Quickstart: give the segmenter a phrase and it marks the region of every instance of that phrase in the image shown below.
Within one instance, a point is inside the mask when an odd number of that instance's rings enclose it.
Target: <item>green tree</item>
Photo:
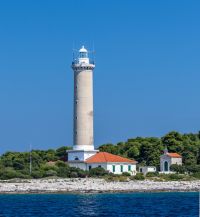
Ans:
[[[175,131],[171,131],[173,132],[170,132],[163,137],[161,138],[164,145],[167,145],[169,151],[172,152],[176,152],[180,153],[183,149],[182,142],[183,142],[183,138],[181,134]]]
[[[130,158],[137,159],[140,153],[138,147],[134,146],[130,148],[127,152],[127,156]]]
[[[99,150],[102,152],[108,152],[113,154],[117,154],[115,155],[119,154],[119,146],[118,146],[111,144],[105,144],[101,146],[100,145]]]
[[[184,174],[186,172],[186,168],[184,166],[175,164],[173,164],[170,166],[170,170],[176,172],[177,173]]]
[[[59,148],[56,150],[56,155],[59,159],[66,160],[67,158],[67,150],[71,150],[72,148],[67,146],[63,146]]]

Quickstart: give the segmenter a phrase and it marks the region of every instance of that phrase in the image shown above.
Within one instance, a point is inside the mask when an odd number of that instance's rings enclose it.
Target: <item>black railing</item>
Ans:
[[[79,60],[76,59],[72,61],[72,65],[79,64]],[[95,64],[94,60],[89,60],[89,64],[93,64],[94,65]]]

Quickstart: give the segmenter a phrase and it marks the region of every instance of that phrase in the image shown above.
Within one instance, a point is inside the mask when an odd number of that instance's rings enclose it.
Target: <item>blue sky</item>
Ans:
[[[7,150],[18,151],[28,150],[30,142],[35,149],[55,148],[65,145],[72,145],[73,75],[70,65],[72,60],[72,46],[78,48],[83,44],[90,49],[95,45],[96,55],[96,68],[94,74],[94,87],[95,141],[96,146],[109,142],[114,143],[138,136],[160,136],[172,130],[183,132],[197,132],[200,128],[200,102],[199,98],[200,88],[199,82],[200,78],[200,1],[172,0],[164,1],[154,0],[98,1],[86,0],[66,1],[18,0],[0,1],[0,133],[0,154]]]

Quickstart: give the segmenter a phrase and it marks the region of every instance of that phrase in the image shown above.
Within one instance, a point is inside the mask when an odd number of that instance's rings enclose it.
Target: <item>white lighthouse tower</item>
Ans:
[[[74,59],[72,63],[72,67],[74,74],[74,124],[73,135],[74,139],[73,150],[68,151],[68,161],[71,166],[81,167],[79,168],[84,169],[84,164],[82,164],[85,160],[98,152],[97,150],[94,150],[93,122],[93,71],[95,67],[94,61],[90,60],[88,54],[88,52],[83,45],[78,53],[78,57]]]

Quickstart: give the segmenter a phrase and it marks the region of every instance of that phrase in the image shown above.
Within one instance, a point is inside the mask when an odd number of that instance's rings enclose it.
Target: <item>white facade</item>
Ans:
[[[108,163],[107,166],[107,170],[112,173],[117,174],[122,174],[124,172],[128,172],[132,175],[136,175],[136,164],[120,163]]]
[[[171,155],[169,155],[173,153],[168,153],[168,151],[166,148],[164,151],[164,154],[160,156],[160,172],[163,173],[172,173],[174,172],[170,171],[170,166],[174,164],[181,165],[182,165],[182,157],[174,157]]]
[[[149,172],[156,172],[156,167],[154,166],[142,166],[144,167],[139,167],[139,172],[143,173],[145,175]]]
[[[113,163],[109,162],[101,163],[94,163],[76,162],[69,162],[69,164],[70,166],[78,168],[89,171],[90,169],[99,167],[103,168],[107,171],[114,174],[122,174],[124,172],[128,172],[132,175],[136,175],[136,164],[120,163]]]
[[[87,170],[86,165],[86,163],[82,162],[77,162],[79,161],[74,162],[76,161],[72,162],[69,161],[68,164],[71,168],[72,167],[78,168],[83,170]]]
[[[84,161],[90,157],[96,154],[97,152],[97,150],[69,150],[68,153],[68,161]]]

